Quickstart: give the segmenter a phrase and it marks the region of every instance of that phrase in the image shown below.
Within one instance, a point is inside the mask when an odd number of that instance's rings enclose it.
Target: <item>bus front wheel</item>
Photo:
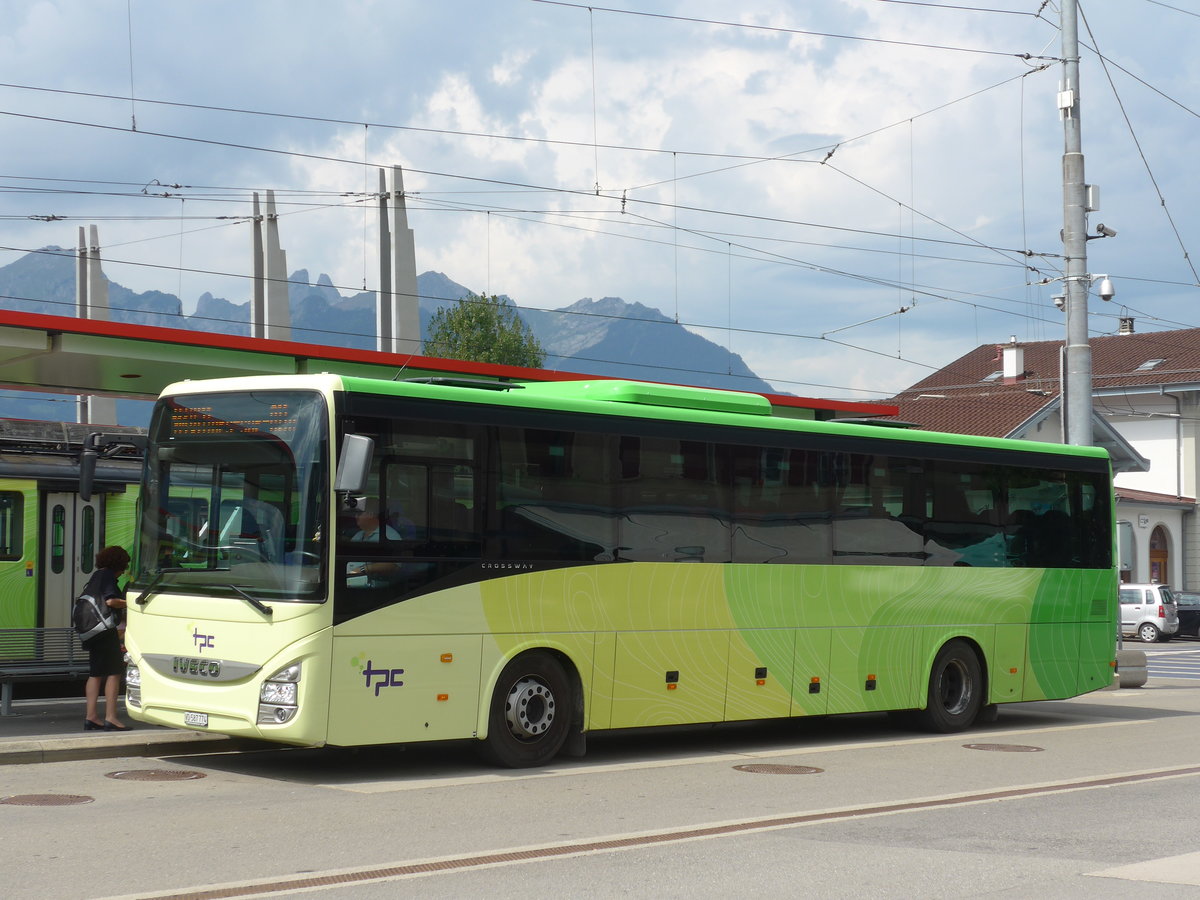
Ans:
[[[964,730],[973,724],[982,706],[984,686],[981,663],[975,651],[965,640],[952,640],[942,647],[935,659],[930,674],[926,708],[917,714],[918,723],[927,730],[940,733],[951,733]]]
[[[535,767],[549,762],[561,749],[568,734],[572,713],[570,682],[561,664],[548,652],[534,651],[515,658],[505,666],[496,684],[489,711],[488,736],[479,746],[480,754],[492,764],[513,768]]]

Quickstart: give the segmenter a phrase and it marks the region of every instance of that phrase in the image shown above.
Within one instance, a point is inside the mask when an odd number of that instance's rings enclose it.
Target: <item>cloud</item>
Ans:
[[[142,103],[0,88],[6,131],[0,164],[11,207],[25,216],[66,215],[99,222],[112,276],[136,289],[182,290],[187,307],[205,290],[237,300],[248,296],[250,190],[276,189],[288,262],[356,290],[375,282],[375,166],[402,163],[419,266],[543,309],[587,296],[623,296],[717,333],[731,319],[750,336],[730,338],[764,379],[891,391],[926,371],[906,359],[938,365],[981,341],[1051,337],[1062,325],[1040,280],[1060,276],[1062,128],[1054,101],[1060,72],[1014,55],[1055,56],[1059,37],[1050,11],[1035,19],[1029,4],[1002,4],[1011,14],[849,0],[810,5],[768,0],[736,8],[717,2],[656,4],[663,15],[748,23],[788,32],[525,3],[462,4],[271,2],[249,4],[218,0],[197,11],[172,4],[133,4],[133,81]],[[1114,275],[1120,295],[1142,322],[1194,324],[1195,281],[1184,255],[1200,237],[1191,159],[1200,148],[1193,101],[1197,64],[1181,14],[1124,4],[1088,11],[1092,40],[1168,97],[1110,69],[1126,108],[1122,114],[1092,53],[1083,60],[1088,181],[1101,186],[1104,220],[1120,237],[1089,245],[1090,267]],[[111,0],[85,5],[0,2],[9,27],[0,38],[0,83],[126,95],[131,77],[125,4]],[[19,216],[0,221],[0,244],[16,248],[73,243],[77,221],[41,222]],[[308,116],[308,120],[150,104],[149,98]],[[1124,122],[1128,114],[1181,236],[1177,238]],[[1115,307],[1098,308],[1094,328],[1115,331]],[[28,119],[28,115],[90,122],[124,132]],[[306,157],[231,147],[268,147]]]

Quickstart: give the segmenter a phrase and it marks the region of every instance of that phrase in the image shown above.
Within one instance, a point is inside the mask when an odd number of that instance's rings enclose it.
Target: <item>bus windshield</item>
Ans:
[[[324,599],[324,546],[321,529],[327,518],[326,405],[319,393],[304,391],[249,391],[168,397],[159,401],[150,428],[152,447],[146,462],[140,537],[140,585],[155,581],[154,589],[259,599],[318,601]]]

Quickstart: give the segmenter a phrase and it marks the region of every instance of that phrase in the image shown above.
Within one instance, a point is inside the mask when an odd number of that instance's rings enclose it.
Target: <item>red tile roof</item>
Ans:
[[[1019,344],[1024,354],[1024,377],[1007,384],[999,375],[1002,369],[1002,345],[981,345],[890,399],[900,408],[896,418],[927,429],[1004,437],[1034,414],[1057,399],[1060,388],[1060,358],[1063,341],[1044,341]],[[1200,328],[1102,337],[1091,339],[1094,391],[1105,392],[1130,387],[1200,383]],[[1162,360],[1150,368],[1138,369],[1153,360]]]

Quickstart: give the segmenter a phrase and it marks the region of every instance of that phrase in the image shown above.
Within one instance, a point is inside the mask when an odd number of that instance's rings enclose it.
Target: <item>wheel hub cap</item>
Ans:
[[[964,666],[957,661],[953,661],[947,668],[943,675],[942,682],[942,693],[943,705],[947,712],[957,715],[962,713],[968,706],[972,698],[972,688]]]
[[[507,698],[505,716],[509,729],[514,736],[524,739],[536,738],[546,732],[553,722],[555,714],[555,700],[549,688],[538,680],[531,678],[523,678],[514,685]]]

